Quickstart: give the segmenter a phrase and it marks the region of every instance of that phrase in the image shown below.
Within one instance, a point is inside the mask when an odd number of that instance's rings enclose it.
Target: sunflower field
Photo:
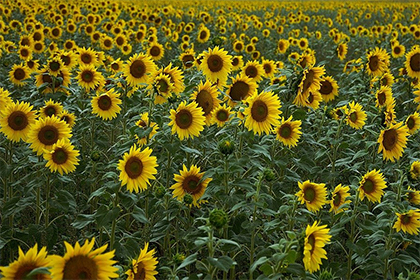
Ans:
[[[0,279],[126,279],[131,280],[182,279],[394,279],[403,280],[420,279],[420,4],[415,2],[313,1],[225,1],[189,0],[168,1],[102,0],[1,0],[0,5],[0,233]]]

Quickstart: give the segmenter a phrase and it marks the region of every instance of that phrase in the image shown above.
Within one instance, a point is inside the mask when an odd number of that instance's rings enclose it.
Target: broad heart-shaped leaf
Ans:
[[[180,265],[176,270],[177,271],[193,263],[197,260],[197,257],[198,253],[196,253],[194,254],[189,256],[183,260],[183,261]]]
[[[134,204],[134,209],[132,213],[133,218],[140,222],[144,224],[146,224],[150,223],[146,216],[144,210],[139,207],[135,205]]]
[[[98,208],[99,209],[95,212],[95,216],[98,227],[106,226],[106,225],[110,223],[117,218],[120,212],[120,208],[118,207],[113,208],[110,210],[105,206],[103,205]]]
[[[230,257],[226,256],[223,256],[219,258],[215,258],[207,257],[207,259],[211,265],[223,271],[228,272],[231,267],[231,266],[236,264]]]

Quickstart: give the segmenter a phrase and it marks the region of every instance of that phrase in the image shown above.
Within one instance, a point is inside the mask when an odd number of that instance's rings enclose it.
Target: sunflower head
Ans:
[[[309,211],[316,212],[321,209],[323,205],[327,203],[326,199],[327,193],[325,186],[325,184],[319,184],[311,182],[308,180],[302,183],[298,182],[300,190],[296,195],[301,204],[305,203]]]
[[[402,213],[396,213],[397,219],[393,227],[398,232],[402,230],[403,232],[408,233],[413,235],[417,235],[419,234],[420,222],[420,212],[419,208],[414,210],[409,210],[408,212]]]
[[[323,247],[329,242],[332,236],[329,234],[329,230],[326,225],[320,226],[318,221],[315,221],[312,226],[308,225],[305,232],[303,256],[303,262],[306,270],[312,273],[320,269],[320,265],[322,264],[322,259],[327,259],[326,252]]]
[[[126,271],[125,275],[129,275],[128,276],[127,280],[135,280],[139,279],[150,280],[156,280],[155,275],[159,273],[155,270],[158,263],[157,258],[153,256],[155,253],[155,249],[148,250],[149,243],[146,243],[143,249],[141,250],[138,258],[132,260],[130,269]]]
[[[172,134],[177,133],[180,140],[187,138],[193,138],[200,135],[200,131],[204,130],[205,118],[203,110],[199,107],[197,103],[193,102],[187,105],[185,101],[182,101],[176,110],[171,109],[170,114],[171,121],[168,126],[172,126]]]
[[[364,175],[361,180],[359,184],[359,196],[362,201],[366,196],[369,201],[374,202],[380,202],[381,198],[384,193],[383,189],[387,188],[383,174],[376,170],[372,170]]]
[[[399,159],[402,155],[407,143],[409,133],[407,127],[401,123],[396,124],[391,126],[384,130],[382,130],[378,139],[379,146],[378,153],[382,151],[383,155],[383,159],[394,161]]]

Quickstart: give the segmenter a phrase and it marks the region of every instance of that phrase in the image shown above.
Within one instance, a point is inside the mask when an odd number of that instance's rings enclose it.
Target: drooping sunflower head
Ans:
[[[346,121],[348,125],[356,129],[361,129],[365,124],[366,118],[367,120],[367,115],[364,111],[362,105],[353,101],[349,104],[349,108],[347,110],[346,114],[347,116]]]
[[[28,136],[31,129],[34,124],[36,119],[36,115],[35,111],[32,111],[33,106],[26,102],[15,102],[10,101],[1,113],[0,116],[0,130],[7,138],[13,142],[19,142],[20,140],[27,141]]]
[[[407,69],[407,73],[409,77],[414,78],[420,79],[420,50],[419,46],[414,46],[410,52],[406,54],[405,68]]]
[[[419,234],[420,222],[420,212],[419,208],[414,210],[409,210],[408,212],[402,213],[396,213],[397,219],[393,227],[398,232],[402,230],[403,232],[408,233],[413,235],[417,235]]]
[[[217,88],[213,87],[211,83],[208,81],[204,82],[206,83],[201,82],[198,87],[197,91],[192,94],[191,99],[197,103],[199,107],[201,107],[203,111],[206,118],[206,124],[209,125],[211,124],[212,114],[212,110],[213,112],[214,108],[218,107],[220,103],[220,101],[217,97],[218,93]]]
[[[78,241],[74,247],[68,243],[64,242],[66,249],[64,256],[50,256],[49,263],[52,279],[98,279],[109,280],[118,277],[117,270],[119,268],[112,266],[117,262],[112,259],[114,256],[114,251],[104,253],[108,245],[105,245],[93,251],[95,240],[93,237],[90,243],[87,239],[81,247]]]
[[[319,91],[321,94],[322,98],[325,102],[329,102],[335,99],[336,96],[338,96],[338,85],[334,78],[330,76],[327,76],[322,79],[320,83],[321,83],[321,87],[320,87]]]
[[[407,143],[407,139],[409,134],[407,127],[401,123],[396,124],[392,125],[386,129],[381,131],[378,141],[379,145],[378,152],[379,154],[382,150],[383,155],[383,159],[391,160],[392,162],[399,159],[402,155]]]
[[[200,173],[200,168],[193,164],[189,169],[183,164],[183,170],[180,170],[180,174],[175,174],[173,179],[177,182],[171,186],[170,189],[173,189],[173,197],[180,201],[183,201],[184,196],[188,194],[192,196],[193,200],[192,204],[198,208],[200,204],[200,199],[204,194],[208,184],[213,178],[205,178],[203,181],[204,172]]]
[[[38,246],[36,243],[35,246],[31,248],[24,254],[22,250],[19,246],[19,258],[5,267],[0,267],[0,271],[3,277],[2,279],[7,280],[28,279],[27,276],[33,270],[38,268],[47,267],[48,265],[48,259],[47,254],[46,247],[42,247],[38,252]],[[51,278],[49,274],[40,273],[36,275],[36,279],[45,280],[50,280]]]
[[[42,107],[41,107],[39,111],[40,115],[39,115],[41,118],[50,117],[54,115],[60,115],[63,110],[63,106],[61,103],[57,102],[54,101],[50,99],[51,100],[45,101],[45,105]]]
[[[366,69],[368,74],[374,76],[380,76],[385,72],[388,70],[389,62],[389,55],[386,51],[385,49],[380,48],[376,47],[375,49],[369,52],[367,56],[367,60]]]
[[[136,280],[140,279],[147,280],[156,280],[155,275],[159,273],[155,270],[158,263],[157,258],[153,256],[155,253],[155,249],[148,251],[149,243],[146,243],[143,249],[141,250],[138,258],[132,260],[130,269],[126,271],[125,275],[129,275],[128,276],[127,280]]]
[[[342,209],[342,205],[350,203],[351,201],[346,199],[350,196],[349,192],[350,188],[347,186],[343,186],[340,184],[335,187],[335,188],[332,194],[332,198],[330,202],[330,207],[331,205],[330,211],[334,211],[335,214],[339,213],[347,209],[343,208]]]
[[[38,154],[36,155],[40,155],[46,150],[50,150],[54,144],[58,142],[58,140],[65,138],[70,138],[72,134],[69,126],[62,120],[58,116],[52,115],[54,116],[39,119],[35,122],[30,131],[28,135],[28,142],[31,143],[31,148]]]
[[[147,83],[148,75],[156,71],[156,66],[152,60],[151,56],[145,55],[140,53],[132,56],[129,60],[124,66],[123,71],[129,85],[134,86],[138,85],[142,83]]]
[[[281,120],[279,126],[275,129],[276,135],[276,139],[280,141],[285,145],[289,147],[296,147],[299,140],[302,133],[300,129],[301,129],[301,121],[299,120],[293,121],[291,116],[286,121],[283,117]]]
[[[248,130],[252,131],[256,134],[260,135],[263,133],[270,134],[273,128],[279,125],[281,110],[280,112],[281,104],[278,95],[272,92],[263,92],[259,94],[257,92],[247,100],[249,106],[245,108],[244,115],[246,116],[245,121],[245,126]]]
[[[205,123],[205,119],[204,113],[201,107],[199,107],[197,103],[193,102],[187,105],[185,101],[181,102],[176,110],[171,109],[170,114],[171,121],[168,125],[172,127],[172,134],[178,133],[177,134],[180,140],[197,137],[204,128]]]
[[[204,56],[200,65],[201,70],[202,70],[204,75],[212,82],[219,80],[223,83],[225,83],[232,68],[232,61],[231,63],[232,57],[224,49],[220,49],[217,45],[214,49],[208,49],[208,51],[203,53]]]
[[[232,81],[227,90],[226,91],[227,96],[225,99],[229,102],[229,106],[233,107],[238,103],[245,100],[256,92],[257,87],[258,87],[256,83],[250,78],[245,75],[242,75],[238,74]]]
[[[320,265],[322,264],[322,259],[327,259],[326,252],[324,248],[325,246],[330,240],[332,236],[329,234],[329,230],[326,225],[319,226],[319,222],[316,220],[312,226],[308,225],[305,232],[303,256],[304,254],[303,261],[306,270],[312,273],[320,269]]]
[[[327,191],[324,184],[320,183],[321,184],[313,183],[308,180],[302,183],[298,182],[300,190],[296,195],[301,204],[305,203],[308,210],[314,212],[319,211],[327,202],[326,198],[327,194]]]
[[[362,201],[366,196],[369,201],[374,202],[380,202],[381,198],[384,193],[383,189],[387,188],[383,174],[375,169],[366,173],[362,178],[359,184],[359,189],[358,187],[359,196]]]

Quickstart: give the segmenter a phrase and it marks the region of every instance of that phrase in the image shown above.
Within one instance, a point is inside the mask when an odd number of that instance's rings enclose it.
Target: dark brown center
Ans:
[[[190,111],[185,109],[181,109],[176,115],[175,119],[177,126],[181,128],[182,129],[186,129],[190,127],[192,125],[193,117]]]
[[[208,67],[211,72],[216,73],[222,70],[223,68],[223,62],[222,58],[218,55],[210,55],[207,61],[207,63]]]
[[[235,101],[240,101],[248,96],[250,88],[250,87],[246,82],[240,81],[236,81],[231,87],[229,92],[229,96]]]
[[[125,165],[125,171],[127,174],[129,178],[134,179],[138,178],[142,173],[143,169],[143,165],[142,161],[138,158],[134,156],[130,158],[129,158]]]
[[[420,53],[415,53],[410,59],[410,66],[412,70],[416,72],[420,71]]]
[[[130,74],[135,78],[140,78],[144,76],[146,72],[146,67],[143,61],[139,60],[136,60],[131,64],[130,69]]]
[[[9,127],[13,129],[15,131],[20,131],[26,128],[28,124],[28,120],[26,115],[24,112],[20,111],[14,111],[8,118],[8,123]]]
[[[265,102],[261,100],[256,100],[253,104],[251,110],[251,114],[253,119],[258,122],[262,122],[265,121],[268,115],[268,108]]]
[[[110,97],[107,95],[103,95],[99,97],[98,102],[98,106],[101,110],[106,111],[110,109],[112,105],[112,101]]]
[[[39,132],[38,135],[38,140],[43,144],[47,146],[55,144],[58,141],[59,137],[59,133],[57,128],[51,125],[47,125],[43,127],[42,127]]]
[[[392,151],[395,146],[397,142],[398,138],[398,134],[396,129],[389,129],[385,131],[383,135],[383,139],[382,143],[384,147],[387,151]]]

